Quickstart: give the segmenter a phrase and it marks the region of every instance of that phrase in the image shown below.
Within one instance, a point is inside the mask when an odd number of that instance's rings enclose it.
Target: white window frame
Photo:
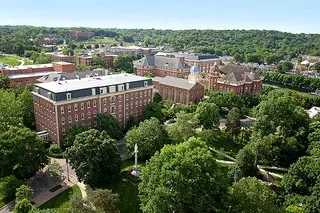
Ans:
[[[78,104],[74,104],[74,111],[78,111]]]
[[[91,106],[91,104],[89,100],[87,103],[87,108],[90,108]]]
[[[64,114],[64,106],[61,106],[60,108],[61,114]]]
[[[72,109],[71,105],[68,105],[68,111],[70,114]]]
[[[144,87],[147,87],[148,85],[148,81],[144,81]]]
[[[81,110],[85,109],[84,108],[84,104],[85,103],[81,102]]]
[[[84,120],[85,120],[85,116],[83,112],[81,115],[81,119]]]
[[[93,100],[93,107],[96,107],[96,100]]]
[[[72,98],[72,97],[71,93],[67,93],[66,96],[67,100],[71,100]]]
[[[61,124],[64,125],[65,123],[65,118],[63,116],[61,119]]]
[[[75,122],[79,121],[78,120],[78,115],[76,113],[75,118]]]
[[[72,123],[72,116],[69,116],[68,119],[68,123]]]
[[[111,93],[116,92],[116,86],[109,86],[109,92]]]

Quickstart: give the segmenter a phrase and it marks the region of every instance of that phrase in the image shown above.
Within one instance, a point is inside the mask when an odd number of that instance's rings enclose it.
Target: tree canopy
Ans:
[[[108,182],[112,176],[117,175],[120,171],[121,159],[119,155],[116,141],[110,138],[105,131],[100,132],[97,130],[92,129],[81,133],[77,135],[73,146],[69,147],[66,152],[66,156],[69,161],[71,166],[75,169],[76,174],[79,180],[84,182],[92,187],[100,187],[104,184]]]
[[[120,139],[123,137],[122,128],[121,123],[115,118],[111,115],[99,114],[97,114],[96,119],[98,122],[98,127],[100,131],[105,131],[111,138],[119,140]]]
[[[139,195],[141,202],[141,206],[142,212],[152,212],[156,213],[165,212],[193,212],[195,213],[216,212],[223,209],[224,205],[224,200],[228,185],[226,177],[221,168],[217,163],[215,159],[207,148],[204,142],[194,138],[190,138],[187,142],[176,145],[167,145],[158,152],[147,162],[146,167],[142,169],[141,183],[139,185]]]
[[[134,148],[135,144],[137,144],[139,149],[138,156],[141,157],[148,157],[152,156],[155,152],[160,150],[164,145],[170,143],[168,135],[163,126],[158,119],[153,117],[149,120],[146,120],[140,123],[138,127],[133,128],[127,132],[125,137],[127,146],[127,152],[132,155]]]
[[[199,120],[199,124],[203,126],[206,129],[213,129],[217,128],[217,125],[219,125],[220,116],[219,113],[219,109],[217,105],[213,103],[202,102],[198,104],[197,109],[195,113],[196,118]]]

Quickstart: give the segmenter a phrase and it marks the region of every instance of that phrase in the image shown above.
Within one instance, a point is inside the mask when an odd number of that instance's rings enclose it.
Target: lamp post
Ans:
[[[69,176],[69,174],[68,161],[66,157],[66,161],[67,175],[67,180],[70,181]]]

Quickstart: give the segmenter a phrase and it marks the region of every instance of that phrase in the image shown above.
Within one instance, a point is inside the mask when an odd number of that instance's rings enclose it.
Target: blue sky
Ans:
[[[36,0],[2,0],[0,6],[0,25],[27,25],[61,27],[78,27],[78,26],[107,28],[111,27],[122,28],[145,28],[168,29],[270,29],[298,33],[302,32],[307,33],[320,33],[320,0],[297,1],[297,0],[230,0],[201,0],[186,1],[176,0],[116,0],[112,1],[108,0],[56,0],[52,1]]]

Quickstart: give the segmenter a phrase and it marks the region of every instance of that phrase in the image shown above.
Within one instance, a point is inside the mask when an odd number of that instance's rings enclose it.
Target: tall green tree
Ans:
[[[73,126],[68,129],[67,136],[66,135],[64,146],[68,147],[72,146],[77,135],[83,132],[88,130],[88,127],[87,126],[79,125],[75,125]]]
[[[135,127],[127,132],[125,137],[127,146],[127,152],[132,155],[134,148],[135,144],[137,144],[139,148],[138,156],[141,157],[148,157],[152,156],[155,152],[160,150],[164,145],[170,143],[170,141],[166,131],[165,130],[163,126],[159,121],[158,119],[153,117],[150,120],[146,120],[140,123],[138,127]]]
[[[0,89],[8,89],[10,84],[10,80],[8,76],[0,76]]]
[[[247,178],[242,178],[232,186],[230,197],[230,201],[231,211],[229,212],[236,213],[256,213],[258,212],[269,213],[284,212],[276,205],[276,195],[267,185],[267,184],[253,177],[249,177]]]
[[[15,206],[13,212],[16,213],[29,213],[33,211],[35,211],[36,207],[32,205],[30,201],[28,199],[25,199],[18,201]]]
[[[111,190],[103,189],[98,189],[96,190],[90,191],[88,195],[88,202],[92,204],[98,212],[113,213],[119,213],[119,211],[117,207],[117,205],[119,201],[119,195],[117,194],[113,194]]]
[[[22,105],[20,101],[16,99],[16,97],[14,93],[3,90],[0,90],[0,133],[5,131],[9,129],[10,126],[22,126],[23,122],[22,109]]]
[[[89,71],[89,67],[87,65],[83,64],[77,64],[75,67],[76,71],[81,72]]]
[[[117,72],[124,71],[128,73],[133,73],[133,62],[131,57],[130,56],[122,55],[118,55],[114,60],[114,65]]]
[[[25,90],[18,96],[18,100],[21,102],[22,112],[23,124],[27,127],[31,129],[35,129],[35,124],[33,99],[32,95],[30,91]]]
[[[241,129],[241,125],[240,120],[241,116],[240,111],[238,108],[232,108],[229,112],[227,116],[227,119],[226,123],[227,131],[230,131],[233,136],[235,136],[239,134]]]
[[[36,172],[47,164],[48,160],[47,155],[47,151],[44,145],[44,141],[38,137],[36,133],[26,128],[12,127],[7,131],[0,134],[0,158],[1,156],[0,165],[0,178],[9,175],[14,174],[22,178],[27,178],[31,176]]]
[[[74,145],[68,148],[66,152],[66,156],[69,161],[71,166],[75,169],[76,174],[79,180],[84,182],[94,188],[99,187],[108,182],[113,176],[118,174],[120,170],[121,159],[118,152],[117,144],[115,140],[110,138],[105,131],[100,132],[97,130],[92,129],[78,134],[74,142]]]
[[[25,199],[29,200],[30,201],[32,196],[32,192],[33,192],[31,187],[28,185],[21,185],[20,187],[16,189],[16,194],[15,192],[16,200],[19,201]]]
[[[198,104],[197,109],[195,115],[198,120],[199,120],[199,123],[201,126],[202,124],[205,129],[216,129],[219,124],[220,117],[219,113],[219,109],[217,105],[213,103],[202,102]]]
[[[139,197],[141,201],[141,208],[142,212],[152,212],[156,213],[165,212],[189,212],[200,213],[224,211],[226,192],[228,188],[228,182],[225,174],[203,142],[194,138],[190,138],[187,142],[176,145],[167,145],[158,152],[146,163],[146,167],[142,169],[141,183],[139,185]]]
[[[184,111],[177,113],[177,117],[175,123],[168,126],[167,130],[170,137],[172,141],[176,144],[181,143],[186,141],[191,137],[195,135],[195,130],[198,125],[198,121],[197,120],[192,113],[186,113]]]
[[[18,180],[15,176],[11,175],[3,178],[0,178],[0,200],[5,201],[3,202],[7,203],[11,201],[15,198],[16,189],[20,187],[23,183],[22,181]]]
[[[111,115],[99,114],[97,114],[96,119],[98,122],[98,129],[101,131],[105,131],[111,138],[119,140],[120,139],[123,137],[122,128],[121,123]]]
[[[146,120],[151,118],[153,117],[157,118],[160,122],[164,122],[165,118],[165,116],[162,110],[162,108],[161,104],[155,102],[151,102],[145,107],[142,113],[142,120]]]
[[[106,68],[106,65],[104,60],[103,59],[96,56],[94,58],[93,56],[92,62],[92,66],[95,68]]]

